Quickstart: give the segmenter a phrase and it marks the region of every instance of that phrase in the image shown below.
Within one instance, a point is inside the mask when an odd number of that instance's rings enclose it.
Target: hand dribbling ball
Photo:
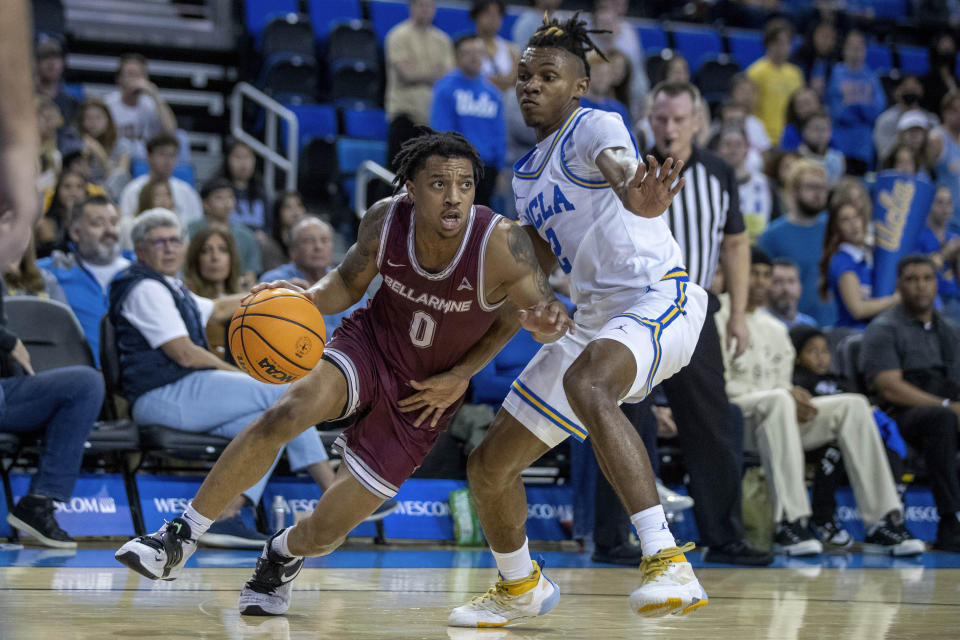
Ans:
[[[279,288],[262,290],[244,299],[232,317],[228,330],[228,339],[231,353],[240,368],[257,380],[275,384],[290,383],[306,375],[319,361],[326,343],[326,331],[322,314],[306,295],[287,289]]]

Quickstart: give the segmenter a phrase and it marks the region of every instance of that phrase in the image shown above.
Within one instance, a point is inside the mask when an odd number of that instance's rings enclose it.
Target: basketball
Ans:
[[[292,382],[307,374],[320,360],[326,341],[326,330],[322,314],[305,295],[288,289],[279,288],[263,290],[244,299],[232,318],[228,330],[228,337],[231,353],[240,368],[257,380],[274,384],[284,384]]]

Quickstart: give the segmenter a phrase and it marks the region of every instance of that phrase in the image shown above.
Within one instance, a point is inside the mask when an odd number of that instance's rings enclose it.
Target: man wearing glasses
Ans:
[[[272,385],[255,380],[209,352],[205,335],[207,322],[226,323],[246,293],[211,300],[193,294],[177,277],[184,260],[183,232],[178,218],[171,210],[151,209],[138,216],[131,232],[137,261],[114,278],[109,289],[109,317],[116,330],[116,346],[119,354],[122,391],[129,402],[134,420],[140,424],[162,424],[176,429],[232,438],[283,395],[287,385]],[[270,471],[221,514],[221,518],[203,539],[206,544],[220,546],[260,547],[267,537],[249,529],[239,515],[243,507],[258,504]],[[305,469],[312,474],[328,458],[315,429],[308,429],[285,446],[291,470]]]

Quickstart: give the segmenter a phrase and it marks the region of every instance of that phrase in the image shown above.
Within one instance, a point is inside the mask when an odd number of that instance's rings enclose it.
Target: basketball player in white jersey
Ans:
[[[579,107],[590,81],[586,53],[596,49],[583,22],[577,16],[565,22],[548,21],[533,35],[518,65],[517,97],[526,124],[537,130],[539,144],[515,164],[513,184],[522,228],[531,236],[543,271],[549,274],[557,265],[571,276],[572,297],[577,306],[574,332],[542,348],[514,383],[484,442],[469,456],[468,475],[479,516],[499,569],[499,580],[489,592],[452,611],[449,625],[471,627],[503,626],[519,618],[542,615],[557,605],[559,590],[530,558],[525,531],[527,504],[520,472],[570,435],[582,442],[588,435],[601,468],[623,502],[640,537],[643,553],[641,585],[629,596],[633,610],[646,617],[688,613],[706,604],[707,597],[683,554],[694,544],[678,547],[666,523],[648,456],[637,432],[618,407],[620,402],[636,402],[688,363],[697,344],[706,309],[706,293],[687,278],[679,248],[661,215],[682,187],[681,164],[667,159],[661,168],[651,155],[645,167],[620,115]]]

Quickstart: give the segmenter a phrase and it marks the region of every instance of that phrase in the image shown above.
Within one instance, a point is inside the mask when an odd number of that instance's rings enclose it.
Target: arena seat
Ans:
[[[696,27],[688,25],[675,26],[672,31],[676,50],[688,61],[691,75],[695,75],[703,63],[709,59],[716,58],[722,51],[722,41],[717,31],[711,28]]]
[[[727,41],[731,58],[739,65],[741,69],[745,69],[751,64],[765,55],[765,50],[762,39],[762,34],[757,31],[729,30],[727,33]]]
[[[275,15],[298,12],[298,0],[244,0],[244,23],[249,34],[258,40],[266,26]]]
[[[315,59],[311,56],[307,57],[282,53],[272,55],[265,63],[261,77],[261,86],[266,93],[273,95],[280,93],[300,93],[312,96],[316,95],[317,77],[318,73]]]
[[[437,7],[434,19],[434,26],[443,31],[453,39],[461,35],[475,32],[475,26],[469,15],[469,10],[465,8],[441,6]]]
[[[915,46],[902,45],[897,48],[899,59],[899,69],[902,74],[923,76],[928,72],[930,67],[929,52],[927,48]]]
[[[290,13],[271,19],[263,31],[260,51],[265,60],[276,54],[288,54],[307,58],[315,56],[315,47],[313,27],[307,16],[294,13]]]
[[[342,107],[354,107],[360,105],[369,108],[378,108],[382,102],[383,92],[381,75],[378,69],[367,65],[361,62],[346,62],[334,65],[331,71],[331,86],[330,97],[335,104]]]
[[[867,43],[866,62],[868,67],[881,74],[890,71],[893,67],[893,58],[892,53],[889,47],[885,45],[877,43]]]
[[[381,65],[377,39],[377,35],[368,21],[362,20],[350,20],[336,24],[331,28],[327,42],[325,56],[331,68],[343,63],[361,62],[369,67],[379,69]]]
[[[340,174],[354,174],[362,162],[366,160],[372,160],[386,167],[387,159],[387,144],[385,140],[367,140],[341,137],[337,141],[337,161]]]
[[[298,189],[307,199],[329,202],[335,197],[337,191],[336,184],[337,175],[336,146],[336,139],[332,137],[310,139],[300,151],[298,174]]]
[[[654,23],[645,24],[638,25],[637,30],[644,51],[647,55],[658,54],[664,49],[669,47],[667,35],[665,31],[658,25]]]
[[[297,116],[299,125],[298,142],[298,148],[302,148],[310,140],[317,137],[328,137],[337,135],[337,115],[334,107],[327,104],[306,104],[302,105],[285,105]],[[282,122],[281,139],[285,144],[287,132],[286,122]]]
[[[721,102],[728,97],[734,76],[740,71],[740,67],[735,62],[731,61],[724,56],[724,59],[713,59],[705,61],[695,75],[694,83],[700,90],[704,99],[711,104]]]
[[[308,13],[313,29],[315,39],[322,45],[336,22],[350,20],[358,20],[362,18],[362,10],[359,0],[308,0]]]
[[[9,476],[9,472],[15,461],[21,446],[19,437],[16,434],[0,432],[0,479],[2,481],[5,503],[9,514],[14,506],[12,489]],[[16,528],[11,527],[11,534],[8,539],[15,543],[19,538],[18,532]],[[3,462],[4,459],[11,459],[9,465]]]
[[[383,47],[386,34],[396,25],[409,17],[409,9],[406,3],[391,2],[383,0],[371,0],[368,4],[369,16],[374,30],[377,35],[379,44]]]
[[[343,110],[345,135],[354,138],[363,138],[381,140],[387,140],[388,125],[385,113],[382,109],[358,109],[348,108]]]

